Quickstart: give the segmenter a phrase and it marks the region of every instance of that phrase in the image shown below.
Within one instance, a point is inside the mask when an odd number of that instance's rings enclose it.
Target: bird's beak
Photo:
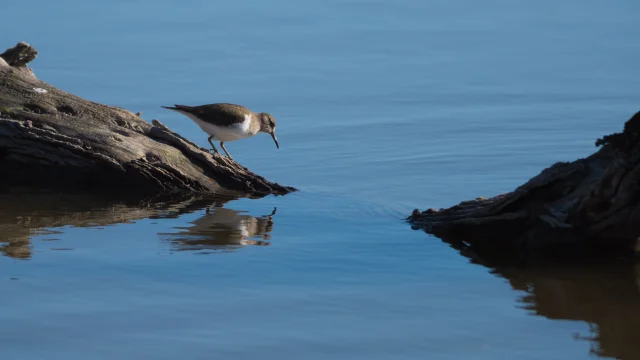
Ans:
[[[277,148],[279,149],[279,146],[278,141],[276,137],[275,132],[271,132],[271,135],[275,143]]]

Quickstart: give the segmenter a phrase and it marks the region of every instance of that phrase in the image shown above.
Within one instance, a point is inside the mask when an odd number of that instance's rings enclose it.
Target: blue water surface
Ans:
[[[279,151],[267,134],[225,145],[236,161],[267,178],[302,190],[289,196],[231,201],[223,206],[250,218],[261,218],[277,208],[266,246],[254,246],[255,233],[234,244],[188,247],[176,240],[200,219],[206,229],[192,238],[218,236],[203,208],[174,217],[125,216],[125,210],[101,207],[47,214],[33,210],[31,216],[46,225],[37,232],[19,215],[6,210],[0,222],[28,229],[22,240],[7,241],[19,249],[0,258],[0,348],[4,359],[424,359],[570,359],[640,353],[633,341],[612,349],[600,340],[580,341],[573,334],[599,335],[596,323],[585,316],[531,316],[537,312],[520,306],[527,291],[513,288],[507,280],[466,259],[437,239],[411,229],[403,220],[414,208],[447,207],[463,200],[508,192],[553,163],[591,155],[597,137],[619,130],[638,107],[640,77],[637,16],[640,3],[633,1],[396,0],[248,1],[161,0],[59,1],[36,0],[3,4],[1,47],[25,40],[40,52],[32,66],[37,77],[81,97],[141,113],[145,120],[157,119],[201,146],[207,146],[207,137],[187,117],[162,109],[161,105],[233,102],[276,116]],[[115,218],[123,210],[122,220],[88,227],[76,219],[101,219],[106,213]],[[628,294],[627,312],[640,315],[640,300]]]

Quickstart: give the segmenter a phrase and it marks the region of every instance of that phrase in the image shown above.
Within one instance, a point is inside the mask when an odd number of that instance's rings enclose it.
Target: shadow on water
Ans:
[[[257,218],[222,206],[238,198],[201,195],[183,195],[167,194],[150,197],[130,194],[58,193],[28,189],[13,189],[0,192],[0,251],[3,255],[18,259],[30,259],[33,255],[32,239],[39,235],[43,241],[55,241],[61,227],[98,227],[130,223],[144,219],[160,219],[177,218],[186,214],[201,212],[204,215],[192,222],[192,226],[178,228],[178,232],[161,234],[169,241],[176,251],[212,249],[225,251],[248,245],[268,245],[269,234],[273,227],[273,216],[276,210],[270,215]],[[250,240],[256,236],[261,240]]]

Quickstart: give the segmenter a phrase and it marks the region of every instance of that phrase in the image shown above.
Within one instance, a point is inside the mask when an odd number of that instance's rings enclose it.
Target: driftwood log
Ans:
[[[597,140],[595,145],[601,148],[589,157],[570,162],[556,163],[511,192],[489,198],[480,198],[464,202],[447,209],[420,211],[416,209],[407,219],[414,229],[421,229],[440,238],[455,247],[486,261],[518,261],[564,260],[575,257],[614,255],[633,255],[640,250],[639,238],[640,229],[640,111],[626,122],[623,132],[611,134]]]
[[[178,191],[229,194],[241,193],[257,197],[273,194],[280,195],[296,190],[291,187],[283,186],[260,177],[234,161],[210,152],[177,134],[156,120],[149,123],[130,111],[89,101],[60,90],[37,78],[27,64],[37,56],[37,51],[26,43],[20,43],[0,55],[0,184],[8,185],[63,186],[141,191]]]

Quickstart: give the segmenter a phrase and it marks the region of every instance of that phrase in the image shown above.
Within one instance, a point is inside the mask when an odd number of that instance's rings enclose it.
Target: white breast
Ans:
[[[186,112],[180,112],[182,113],[191,119],[206,133],[214,136],[214,140],[227,142],[249,137],[255,136],[257,132],[253,132],[250,125],[251,121],[251,115],[245,115],[244,120],[241,122],[228,127],[214,125],[200,120],[196,117]]]

